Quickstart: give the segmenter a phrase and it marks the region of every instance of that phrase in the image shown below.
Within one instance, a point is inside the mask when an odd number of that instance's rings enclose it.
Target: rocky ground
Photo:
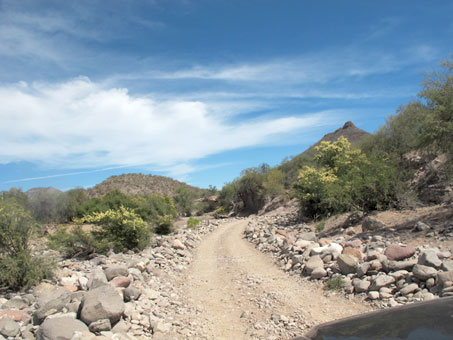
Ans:
[[[0,296],[0,339],[36,339],[40,340],[99,339],[288,339],[302,334],[313,325],[379,308],[453,295],[453,259],[450,247],[453,230],[452,220],[439,219],[437,223],[413,220],[403,228],[396,227],[380,216],[364,219],[360,216],[343,217],[340,224],[326,221],[324,230],[296,222],[294,208],[255,217],[205,221],[196,229],[181,228],[173,235],[155,236],[153,246],[140,253],[110,254],[83,261],[73,259],[60,261],[56,281],[43,283],[23,293],[3,292]],[[324,290],[326,284],[342,290]],[[426,241],[417,246],[413,240]]]
[[[296,213],[294,212],[268,214],[252,220],[245,231],[245,237],[261,251],[272,254],[282,269],[295,275],[304,277],[308,280],[321,282],[332,289],[340,289],[347,295],[359,296],[370,302],[376,307],[391,307],[412,302],[428,300],[440,297],[453,295],[453,246],[451,242],[453,235],[453,223],[451,219],[440,219],[435,223],[426,223],[420,219],[429,220],[428,215],[415,211],[410,216],[419,218],[407,218],[405,223],[390,225],[383,222],[388,214],[376,217],[353,215],[344,218],[334,227],[330,221],[317,225],[324,227],[326,223],[330,223],[329,230],[316,232],[315,226],[296,223]],[[452,208],[439,206],[435,211],[447,212]],[[414,247],[414,239],[422,243]],[[392,213],[395,220],[397,213]]]
[[[181,228],[175,235],[154,237],[154,246],[140,253],[110,254],[83,261],[73,259],[60,261],[56,282],[44,282],[24,293],[5,292],[0,299],[0,339],[36,339],[40,340],[89,339],[140,339],[179,338],[189,337],[193,332],[193,328],[198,328],[196,323],[186,323],[181,321],[188,315],[196,316],[197,310],[187,305],[177,284],[189,266],[193,258],[193,251],[200,242],[203,235],[211,232],[222,223],[228,223],[229,219],[221,221],[205,221],[196,229]]]

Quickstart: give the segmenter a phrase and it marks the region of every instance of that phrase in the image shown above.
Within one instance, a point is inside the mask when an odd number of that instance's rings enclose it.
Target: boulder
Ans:
[[[298,235],[298,239],[309,241],[311,241],[316,242],[317,240],[316,234],[313,232],[303,232]]]
[[[21,321],[25,321],[30,320],[30,315],[24,311],[22,310],[0,310],[0,319],[7,317],[17,322]]]
[[[423,231],[427,231],[430,230],[430,226],[423,222],[419,221],[414,225],[413,231],[419,232]]]
[[[47,318],[39,328],[36,334],[36,340],[71,340],[75,332],[85,332],[89,331],[87,326],[82,322],[78,320],[71,317],[60,317],[56,318]]]
[[[394,271],[405,270],[412,271],[413,268],[416,263],[417,265],[417,261],[415,260],[410,260],[408,261],[390,261],[388,262],[388,266],[389,270]]]
[[[441,267],[443,271],[453,271],[453,260],[444,260]]]
[[[131,281],[132,280],[128,277],[124,276],[117,276],[110,281],[110,283],[113,287],[117,287],[126,288],[130,285]]]
[[[324,268],[324,263],[322,259],[319,255],[317,255],[310,257],[310,258],[305,265],[305,271],[310,275],[314,269],[315,270],[317,268]]]
[[[327,276],[327,272],[324,268],[318,267],[311,272],[310,278],[311,277],[313,279],[320,279]]]
[[[59,298],[62,296],[66,295],[70,295],[71,293],[68,289],[61,287],[56,288],[55,286],[47,283],[41,283],[41,284],[35,287],[34,289],[34,293],[37,298],[37,301],[38,307],[42,307],[51,301]]]
[[[426,250],[422,252],[418,259],[418,264],[419,264],[435,268],[439,268],[442,266],[442,262],[439,258],[436,251],[432,249],[428,250]]]
[[[359,265],[358,265],[357,269],[357,273],[358,277],[362,277],[367,274],[367,273],[371,266],[371,263],[369,262],[365,262]]]
[[[400,290],[400,294],[404,296],[405,295],[407,295],[416,291],[420,289],[419,288],[418,284],[414,283],[412,283],[404,287]]]
[[[436,276],[439,273],[436,269],[431,267],[418,264],[416,264],[413,269],[413,275],[417,278],[423,281],[425,281]]]
[[[346,254],[342,254],[337,258],[337,263],[339,266],[341,273],[345,275],[353,273],[356,273],[358,264],[358,262],[357,258],[351,255]]]
[[[412,246],[408,245],[398,245],[392,244],[394,245],[391,245],[386,249],[384,253],[389,261],[400,261],[410,257],[414,255],[416,251],[416,248]]]
[[[371,282],[366,280],[358,280],[354,282],[354,288],[357,293],[367,292],[371,284]]]
[[[141,295],[141,290],[135,287],[131,286],[130,286],[124,290],[123,293],[124,301],[129,302],[127,301],[137,300]]]
[[[109,281],[118,276],[128,276],[129,274],[128,269],[126,266],[122,265],[117,265],[119,266],[115,266],[107,268],[104,271],[104,273],[108,281]]]
[[[5,337],[14,337],[19,334],[20,328],[19,329],[19,324],[15,322],[15,321],[8,317],[3,317],[0,321],[0,334]]]
[[[66,304],[70,302],[71,298],[70,295],[63,295],[56,299],[50,301],[42,307],[39,308],[33,315],[33,322],[35,325],[39,325],[50,315],[55,314],[62,311]]]
[[[99,333],[103,331],[110,331],[112,327],[109,319],[101,319],[91,323],[89,326],[89,330],[94,333]]]
[[[351,255],[355,257],[360,261],[362,260],[362,253],[360,249],[359,248],[345,247],[342,253],[344,254]]]
[[[172,247],[175,249],[184,250],[186,248],[184,244],[178,239],[174,239],[172,242]]]
[[[395,282],[395,278],[391,276],[384,274],[380,275],[378,275],[373,282],[370,288],[370,290],[375,291],[377,291],[384,287],[386,287],[390,285]]]
[[[362,231],[364,232],[373,231],[385,228],[386,227],[385,224],[375,218],[368,216],[364,218],[362,222]]]
[[[87,287],[91,290],[107,284],[108,282],[107,278],[103,270],[99,268],[97,268],[92,271],[89,279],[87,283]]]
[[[437,286],[438,284],[441,288],[444,287],[447,282],[449,282],[453,281],[453,271],[448,271],[446,272],[438,272],[437,277]]]
[[[80,319],[88,325],[100,319],[109,319],[112,325],[118,321],[119,321],[125,310],[123,299],[113,287],[106,285],[89,291],[83,298],[80,315]]]

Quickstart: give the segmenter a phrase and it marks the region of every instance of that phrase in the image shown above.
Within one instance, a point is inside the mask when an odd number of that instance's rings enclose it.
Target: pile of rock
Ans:
[[[59,263],[58,281],[52,282],[45,282],[24,293],[5,292],[0,298],[0,340],[9,339],[66,340],[87,339],[148,339],[180,334],[190,335],[195,333],[188,324],[178,321],[190,315],[196,315],[199,311],[183,303],[182,294],[175,285],[175,281],[180,279],[192,259],[192,251],[201,240],[203,234],[209,233],[224,221],[205,221],[196,229],[183,229],[172,235],[154,237],[154,245],[140,253],[114,254],[96,257],[88,261],[64,260]]]
[[[279,226],[277,218],[270,216],[263,216],[250,222],[245,232],[245,237],[261,251],[270,253],[277,259],[279,264],[284,270],[315,280],[321,280],[325,282],[335,279],[347,294],[361,294],[364,298],[374,301],[382,307],[393,306],[417,301],[428,300],[438,297],[453,295],[453,259],[452,252],[438,248],[418,247],[402,244],[393,244],[382,236],[366,234],[361,238],[353,238],[346,240],[344,235],[331,239],[322,238],[318,239],[316,234],[307,225],[301,224],[289,226]],[[365,220],[365,228],[374,221]]]

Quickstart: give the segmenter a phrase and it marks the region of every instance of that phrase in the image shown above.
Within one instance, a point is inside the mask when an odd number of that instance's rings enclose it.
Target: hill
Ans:
[[[356,127],[353,122],[347,121],[342,127],[332,132],[325,135],[317,142],[300,154],[281,164],[279,169],[283,171],[287,180],[287,184],[294,182],[297,177],[298,172],[302,166],[311,162],[315,152],[315,147],[319,145],[324,141],[332,142],[337,140],[341,136],[345,137],[354,146],[358,146],[362,140],[371,134],[363,130]]]
[[[153,175],[146,175],[138,173],[131,173],[127,174],[123,174],[118,176],[111,176],[102,182],[87,190],[88,195],[97,197],[102,196],[113,190],[118,190],[125,194],[132,195],[137,195],[150,194],[150,193],[162,195],[175,196],[178,188],[183,187],[198,195],[202,194],[204,190],[173,179],[168,177]]]

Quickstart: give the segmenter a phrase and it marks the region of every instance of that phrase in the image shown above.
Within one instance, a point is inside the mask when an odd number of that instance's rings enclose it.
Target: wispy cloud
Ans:
[[[3,104],[0,116],[2,123],[0,127],[0,161],[4,163],[19,161],[41,162],[49,166],[61,168],[93,168],[111,166],[131,166],[141,164],[152,164],[168,168],[223,151],[266,144],[296,131],[301,132],[326,124],[325,113],[316,113],[299,116],[292,115],[233,122],[225,120],[225,116],[218,113],[207,104],[200,101],[158,101],[145,97],[131,96],[126,89],[116,88],[104,88],[86,78],[79,78],[68,82],[57,84],[29,84],[24,83],[0,87],[0,100]]]

